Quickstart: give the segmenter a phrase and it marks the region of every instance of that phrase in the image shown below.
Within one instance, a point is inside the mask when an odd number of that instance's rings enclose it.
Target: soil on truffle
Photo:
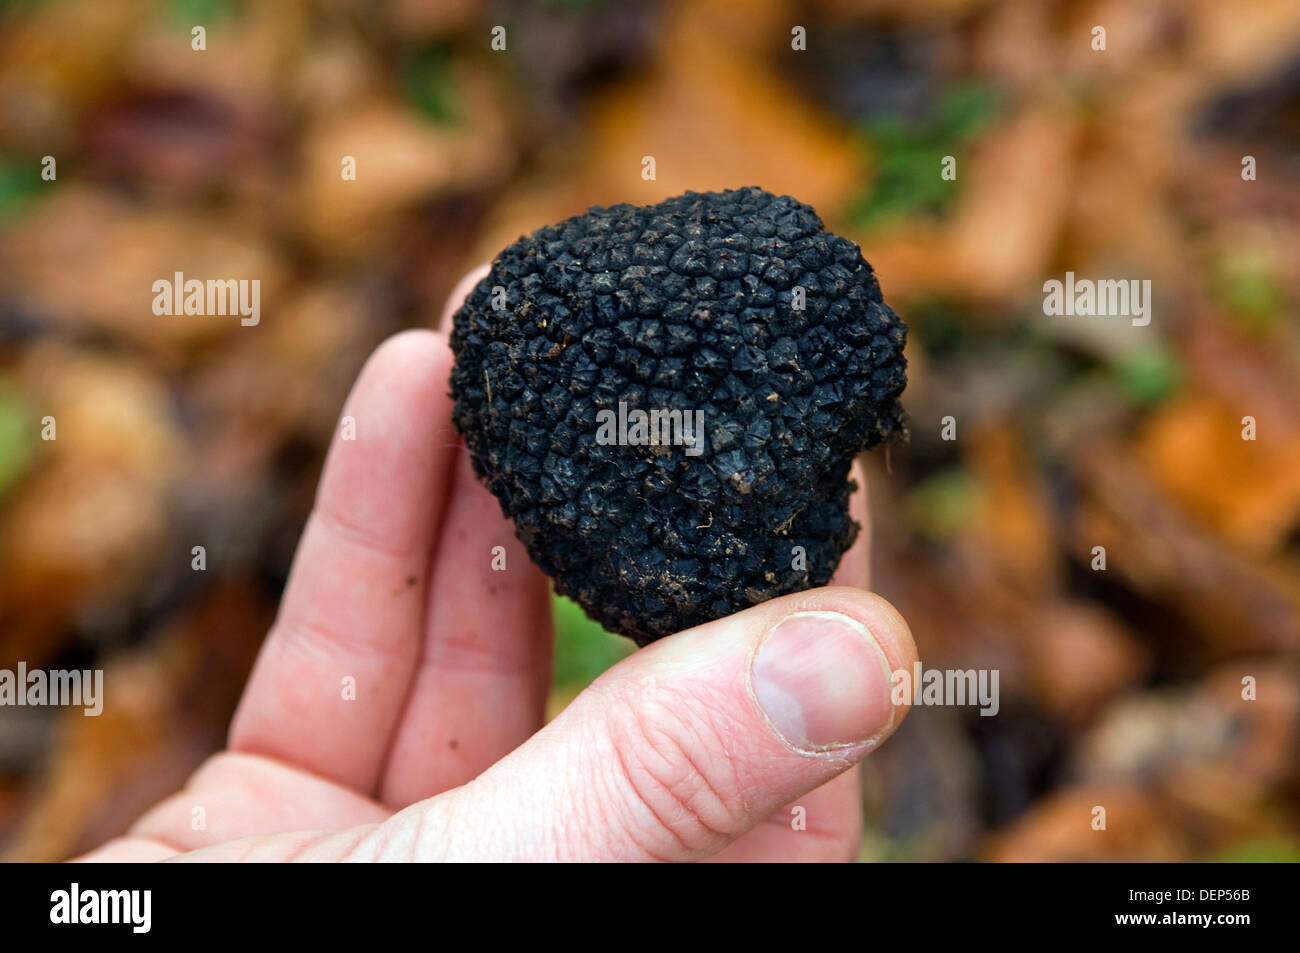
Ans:
[[[859,530],[847,511],[852,457],[901,431],[903,416],[898,399],[906,384],[905,325],[883,301],[877,279],[855,243],[827,232],[813,209],[793,199],[752,187],[716,193],[688,193],[656,205],[599,207],[529,235],[504,249],[455,315],[452,333],[454,422],[464,437],[476,472],[498,499],[534,561],[597,622],[642,644],[781,595],[826,584]],[[658,444],[602,442],[600,424],[621,411],[625,419],[634,411],[681,412],[687,422],[703,420],[698,456],[686,445]]]

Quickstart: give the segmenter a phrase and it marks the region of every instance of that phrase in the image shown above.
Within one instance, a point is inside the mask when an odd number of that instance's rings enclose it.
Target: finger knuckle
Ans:
[[[651,837],[647,850],[669,838],[671,853],[703,854],[718,849],[748,828],[749,810],[737,764],[729,755],[729,726],[733,720],[703,693],[661,688],[620,699],[607,720],[619,785],[631,802],[635,819]]]

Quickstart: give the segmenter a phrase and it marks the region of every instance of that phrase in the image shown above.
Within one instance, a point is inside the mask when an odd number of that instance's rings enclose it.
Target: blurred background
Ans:
[[[832,229],[860,242],[890,302],[909,324],[911,445],[870,456],[876,587],[908,617],[927,667],[999,669],[1001,712],[922,707],[866,766],[864,859],[1298,859],[1300,850],[1300,6],[1292,0],[825,0],[796,6],[775,0],[477,2],[473,0],[8,0],[0,16],[0,668],[104,668],[109,701],[98,719],[69,708],[0,708],[0,858],[59,860],[116,834],[217,748],[278,598],[343,397],[370,349],[396,329],[437,324],[445,296],[462,273],[520,235],[596,204],[652,202],[682,192],[754,184],[812,203]],[[1153,321],[1044,317],[1042,283],[1065,273],[1153,281]],[[155,317],[151,283],[179,271],[196,278],[260,278],[262,323],[252,329],[229,317]],[[553,711],[630,648],[561,603]],[[207,571],[190,570],[195,542],[207,545]],[[341,156],[356,156],[357,181],[340,179]],[[1105,835],[1089,826],[1097,804],[1109,812]],[[956,158],[957,181],[939,178],[942,156]],[[40,439],[43,416],[57,418],[58,440]],[[793,26],[807,29],[807,52],[791,50]],[[506,51],[489,47],[496,24],[506,26]],[[943,417],[956,418],[957,440],[940,439]],[[193,26],[206,28],[206,51],[191,50]],[[1256,418],[1257,440],[1241,439],[1244,416]],[[1242,180],[1245,155],[1256,157],[1257,180]],[[57,179],[41,179],[45,155],[56,157]],[[654,156],[657,179],[642,180],[642,157]],[[1244,677],[1257,680],[1257,700],[1242,701]],[[1106,27],[1106,51],[1091,48],[1096,25]]]

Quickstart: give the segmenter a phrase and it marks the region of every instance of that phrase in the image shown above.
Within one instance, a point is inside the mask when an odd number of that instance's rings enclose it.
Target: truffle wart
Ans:
[[[523,238],[503,250],[454,316],[453,414],[477,473],[495,495],[536,563],[595,620],[643,644],[780,595],[826,584],[859,529],[848,513],[852,457],[902,430],[906,327],[883,301],[876,277],[853,241],[828,233],[811,207],[750,187],[715,193],[688,193],[655,205],[599,207]],[[690,447],[657,440],[597,440],[598,420],[631,410],[687,413],[703,427]]]

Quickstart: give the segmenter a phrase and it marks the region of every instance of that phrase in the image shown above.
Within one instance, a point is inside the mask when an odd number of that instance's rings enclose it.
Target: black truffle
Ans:
[[[855,243],[827,232],[811,207],[750,186],[718,193],[688,193],[655,205],[599,207],[521,239],[503,250],[454,316],[453,420],[465,439],[476,472],[498,499],[532,557],[593,619],[641,644],[793,591],[826,584],[860,528],[848,515],[849,471],[854,455],[902,430],[906,327],[883,301],[877,280]]]

